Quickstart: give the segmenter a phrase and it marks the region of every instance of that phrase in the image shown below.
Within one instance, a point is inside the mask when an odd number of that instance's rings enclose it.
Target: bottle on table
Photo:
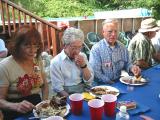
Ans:
[[[127,107],[125,106],[120,106],[120,110],[121,111],[117,112],[116,116],[116,120],[129,120],[130,116],[129,118],[129,115],[127,111]]]

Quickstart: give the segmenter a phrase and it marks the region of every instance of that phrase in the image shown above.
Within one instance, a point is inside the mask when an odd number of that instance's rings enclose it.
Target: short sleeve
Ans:
[[[9,86],[9,76],[7,72],[7,68],[6,70],[5,68],[1,63],[0,66],[0,86],[6,87],[4,86]]]

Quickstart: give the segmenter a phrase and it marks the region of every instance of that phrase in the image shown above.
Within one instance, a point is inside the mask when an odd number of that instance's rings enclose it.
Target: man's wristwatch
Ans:
[[[83,69],[87,67],[87,64],[85,64],[85,65],[80,68]]]

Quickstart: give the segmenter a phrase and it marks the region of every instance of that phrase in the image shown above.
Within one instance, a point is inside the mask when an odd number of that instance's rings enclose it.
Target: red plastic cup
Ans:
[[[76,93],[72,94],[69,96],[71,108],[72,113],[75,115],[81,115],[83,107],[83,95],[79,93]]]
[[[115,95],[111,94],[105,94],[107,95],[102,95],[102,99],[104,102],[104,112],[106,116],[113,117],[115,114],[116,103],[117,97]]]
[[[88,104],[90,110],[91,120],[102,120],[103,109],[104,103],[102,100],[98,99],[93,99],[89,101]]]

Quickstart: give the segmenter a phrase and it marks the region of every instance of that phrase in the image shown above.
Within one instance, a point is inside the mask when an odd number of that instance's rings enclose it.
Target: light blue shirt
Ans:
[[[73,86],[77,85],[83,81],[85,83],[89,85],[91,85],[91,81],[92,82],[94,77],[93,70],[91,68],[87,59],[87,57],[84,53],[80,53],[85,59],[85,61],[88,67],[91,72],[91,76],[89,80],[85,80],[83,77],[83,73],[81,68],[77,67],[77,66],[74,61],[73,59],[73,61],[69,59],[69,58],[65,53],[63,49],[62,52],[56,56],[51,60],[50,70],[52,85],[53,89],[55,92],[59,92],[63,91],[65,86]]]
[[[151,41],[156,51],[156,53],[160,52],[160,31],[156,33],[155,37],[152,38]]]
[[[125,48],[123,44],[121,44],[118,40],[116,43],[114,47],[110,47],[108,43],[107,43],[105,39],[103,39],[100,41],[92,47],[90,54],[89,62],[92,67],[92,68],[94,71],[95,78],[99,80],[99,82],[106,82],[111,80],[115,80],[119,78],[121,73],[121,70],[124,70],[129,71],[129,70],[131,66],[129,58],[129,56],[127,48]]]

